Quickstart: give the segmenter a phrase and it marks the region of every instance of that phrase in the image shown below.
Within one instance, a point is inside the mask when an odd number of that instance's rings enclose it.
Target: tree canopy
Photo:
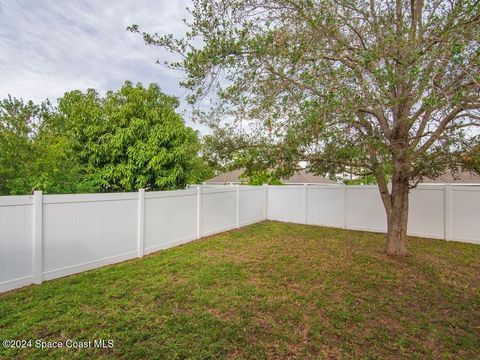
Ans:
[[[0,108],[0,194],[27,194],[37,188],[49,193],[66,193],[112,191],[133,191],[139,188],[154,190],[164,190],[182,188],[189,182],[199,182],[210,176],[209,168],[199,154],[200,144],[197,132],[186,126],[182,118],[176,111],[178,100],[161,92],[159,87],[153,83],[147,88],[127,82],[118,91],[108,91],[104,97],[94,90],[66,92],[55,107],[47,103],[37,105],[10,97],[2,102]]]
[[[0,193],[8,193],[10,189],[23,188],[23,184],[19,184],[25,176],[22,166],[32,155],[33,141],[37,135],[38,126],[37,121],[40,108],[31,102],[26,103],[10,96],[0,102]]]
[[[194,166],[194,161],[199,150],[198,134],[192,129],[185,126],[183,119],[175,111],[178,105],[178,100],[161,92],[158,86],[153,84],[146,88],[141,85],[134,86],[128,82],[120,90],[108,92],[105,97],[100,97],[96,91],[90,90],[86,92],[74,91],[67,93],[59,102],[60,129],[68,134],[73,147],[89,173],[98,178],[103,191],[131,191],[139,188],[158,189],[174,189],[184,187]]]
[[[69,193],[94,191],[94,187],[82,180],[83,173],[81,164],[69,145],[69,141],[65,134],[53,134],[49,122],[54,113],[52,107],[47,102],[37,106],[30,101],[28,103],[10,96],[0,102],[0,195],[29,194],[35,189],[41,189],[47,192],[54,193],[69,192]]]
[[[375,176],[386,211],[388,220],[387,254],[405,255],[409,188],[416,185],[424,177],[436,178],[447,169],[456,170],[460,167],[473,167],[471,153],[479,143],[478,130],[480,123],[480,6],[477,0],[451,0],[413,1],[391,0],[374,1],[338,0],[249,0],[231,1],[195,0],[190,12],[193,19],[185,38],[176,38],[172,35],[142,33],[136,24],[128,29],[142,34],[146,44],[159,46],[179,55],[179,61],[169,65],[185,70],[186,76],[181,84],[191,91],[190,101],[197,102],[208,94],[215,93],[216,107],[206,118],[220,135],[217,140],[231,146],[233,155],[254,153],[256,158],[283,173],[292,173],[300,161],[306,161],[313,172],[335,174],[350,168],[360,169],[360,174]],[[230,133],[230,138],[241,137],[250,145],[239,149],[224,133]],[[249,125],[249,130],[240,132],[238,124],[242,122]],[[268,150],[262,158],[258,156],[261,145]]]

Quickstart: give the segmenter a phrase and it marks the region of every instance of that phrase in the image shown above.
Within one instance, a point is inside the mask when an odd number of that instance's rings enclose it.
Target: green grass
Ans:
[[[409,242],[410,256],[398,259],[383,256],[384,236],[380,234],[271,222],[264,222],[134,260],[0,295],[0,339],[39,339],[47,341],[114,339],[114,349],[15,350],[0,348],[0,357],[99,358],[119,357],[130,358],[350,358],[378,359],[419,358],[480,358],[480,246],[411,237]]]

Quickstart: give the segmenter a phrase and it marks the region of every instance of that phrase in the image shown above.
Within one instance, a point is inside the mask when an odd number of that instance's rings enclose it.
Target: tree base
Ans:
[[[400,251],[393,250],[395,251],[389,250],[387,248],[386,253],[387,256],[403,257],[408,255],[408,253],[405,249],[405,251],[399,250]]]
[[[387,236],[386,248],[385,251],[386,255],[391,256],[395,256],[400,257],[409,255],[408,254],[406,244],[406,237],[397,237]]]

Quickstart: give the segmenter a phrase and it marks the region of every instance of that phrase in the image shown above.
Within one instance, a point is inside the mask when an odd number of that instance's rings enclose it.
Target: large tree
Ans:
[[[0,102],[0,195],[28,194],[37,188],[52,193],[87,191],[91,190],[82,180],[82,168],[75,155],[70,148],[64,134],[53,135],[48,120],[55,114],[54,109],[46,102],[39,105],[9,96]]]
[[[198,183],[213,175],[211,169],[204,159],[198,156],[200,146],[197,133],[185,124],[181,116],[174,111],[178,105],[178,100],[161,92],[157,85],[151,85],[147,88],[127,82],[120,90],[108,92],[105,96],[101,96],[94,90],[68,92],[59,100],[58,107],[45,102],[38,105],[10,97],[0,102],[0,195],[28,194],[35,190],[42,190],[47,193],[69,193],[111,191],[132,191],[142,187],[154,190],[183,188],[187,183]]]
[[[174,97],[164,94],[155,83],[146,88],[140,84],[134,85],[128,81],[118,91],[109,91],[103,98],[94,90],[68,92],[59,100],[57,126],[59,133],[66,133],[72,147],[77,154],[90,177],[90,181],[100,183],[100,191],[133,191],[139,188],[146,188],[152,190],[165,190],[181,188],[185,186],[199,162],[197,155],[200,147],[197,132],[186,126],[182,118],[175,110],[179,101]]]
[[[309,167],[318,173],[337,173],[351,167],[375,175],[388,220],[386,252],[391,255],[406,255],[409,189],[425,176],[435,177],[448,168],[457,169],[468,156],[464,156],[478,139],[480,75],[480,4],[478,0],[381,0],[377,1],[341,0],[219,0],[195,0],[190,11],[192,19],[189,32],[182,39],[170,35],[141,33],[137,24],[129,29],[142,34],[147,44],[157,45],[180,55],[178,61],[171,66],[186,70],[186,79],[181,83],[191,91],[190,101],[196,102],[213,89],[216,93],[217,106],[214,113],[220,114],[224,125],[227,119],[243,119],[254,126],[246,136],[253,140],[264,135],[271,140],[276,165],[287,171],[297,166],[299,160],[308,161]]]
[[[21,100],[9,96],[0,102],[0,194],[5,194],[21,192],[26,185],[18,183],[22,180],[22,175],[26,175],[25,165],[31,158],[33,146],[33,140],[36,136],[38,125],[39,107],[30,102],[25,103]]]

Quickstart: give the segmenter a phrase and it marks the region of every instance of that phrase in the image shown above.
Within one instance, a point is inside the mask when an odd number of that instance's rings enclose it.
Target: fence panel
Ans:
[[[236,227],[237,203],[237,194],[235,186],[225,186],[225,188],[206,188],[202,190],[201,211],[201,236],[206,236],[225,231],[230,230]]]
[[[43,273],[46,280],[60,277],[136,257],[137,211],[138,193],[121,193],[119,194],[60,195],[44,195],[43,210]]]
[[[444,223],[445,217],[445,186],[441,185],[421,185],[417,188],[412,190],[409,197],[409,208],[408,235],[444,239],[445,233],[445,227]]]
[[[268,186],[268,219],[296,223],[305,223],[305,200],[304,196],[305,186],[300,186],[291,185],[287,186]]]
[[[346,186],[346,229],[382,232],[386,232],[387,228],[386,214],[382,202],[377,186],[368,186],[357,185],[353,186]]]
[[[258,187],[248,186],[223,186],[163,192],[101,194],[13,196],[0,197],[0,292],[17,287],[79,272],[128,259],[158,250],[262,220],[266,217],[273,220],[329,226],[358,230],[386,232],[386,214],[376,186],[298,185]],[[434,238],[480,243],[480,186],[467,186],[421,185],[410,193],[409,234]]]
[[[33,221],[32,217],[33,211],[33,196],[5,196],[0,198],[0,292],[31,283],[33,278]]]
[[[197,205],[197,193],[196,189],[187,190],[160,192],[147,192],[145,195],[145,238],[144,246],[146,254],[190,241],[196,238]]]
[[[450,207],[448,216],[449,218],[449,236],[448,240],[454,240],[466,242],[470,242],[480,244],[480,186],[451,186],[450,191]]]
[[[263,215],[265,200],[265,192],[263,188],[257,186],[247,187],[242,186],[239,190],[239,225],[244,226],[253,223],[258,222],[263,220]]]
[[[327,185],[324,186],[308,186],[307,199],[307,223],[315,225],[337,227],[345,227],[345,186]]]

